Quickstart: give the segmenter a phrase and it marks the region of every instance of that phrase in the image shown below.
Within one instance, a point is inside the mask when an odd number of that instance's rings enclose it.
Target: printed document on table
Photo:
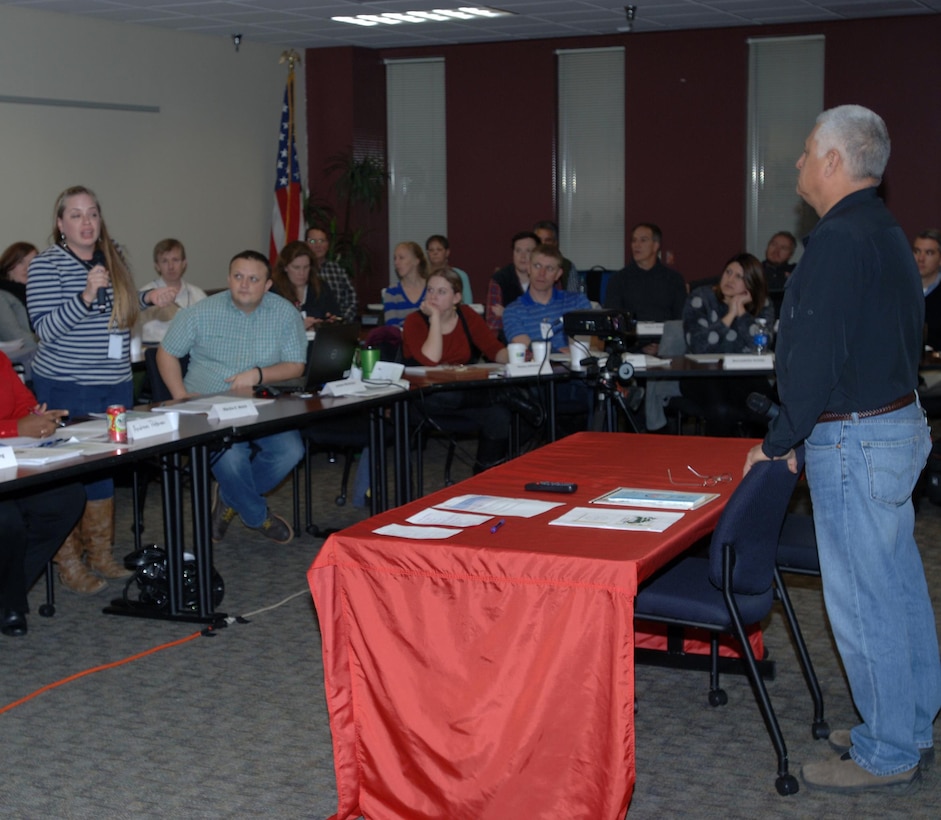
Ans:
[[[420,540],[425,539],[444,539],[462,532],[462,529],[442,527],[409,526],[398,524],[390,524],[375,529],[374,533],[394,537]]]
[[[432,508],[428,508],[407,518],[408,522],[412,524],[459,527],[467,527],[476,526],[489,520],[494,516],[454,512]]]
[[[471,494],[458,496],[435,505],[440,508],[491,515],[511,516],[529,518],[539,515],[558,506],[562,506],[564,502],[549,502],[530,499]]]
[[[638,531],[663,532],[683,517],[683,513],[650,511],[627,511],[611,509],[576,507],[569,511],[559,518],[548,523],[552,525],[578,527],[610,529],[626,531]]]
[[[25,466],[43,466],[57,462],[80,457],[84,454],[84,447],[80,442],[66,441],[52,446],[42,445],[23,447],[14,447],[13,451],[18,465]]]

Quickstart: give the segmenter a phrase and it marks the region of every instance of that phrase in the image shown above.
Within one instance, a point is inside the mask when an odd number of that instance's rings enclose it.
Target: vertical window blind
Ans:
[[[445,119],[445,64],[443,58],[420,60],[386,61],[387,107],[387,142],[389,181],[389,260],[396,244],[403,241],[415,241],[424,248],[424,241],[433,233],[447,233],[447,170]],[[389,261],[390,284],[398,280]]]
[[[557,50],[558,84],[557,191],[561,249],[582,271],[598,265],[618,270],[624,264],[625,172],[625,71],[624,48]]]
[[[815,224],[816,216],[795,192],[797,176],[795,166],[804,142],[823,106],[824,58],[825,38],[821,36],[749,39],[748,128],[746,183],[746,246],[761,260],[768,241],[777,231],[789,231],[799,239]],[[793,260],[798,259],[803,246],[799,244]]]

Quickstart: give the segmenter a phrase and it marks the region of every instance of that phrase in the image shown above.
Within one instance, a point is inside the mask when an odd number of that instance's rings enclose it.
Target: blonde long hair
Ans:
[[[86,195],[93,200],[98,211],[100,220],[100,232],[96,245],[105,257],[105,265],[110,275],[114,295],[109,327],[128,329],[133,327],[139,315],[139,295],[130,272],[121,253],[109,235],[99,201],[94,192],[83,186],[73,186],[63,191],[56,200],[51,238],[52,243],[65,246],[64,238],[58,227],[58,221],[63,216],[67,200],[75,196]]]

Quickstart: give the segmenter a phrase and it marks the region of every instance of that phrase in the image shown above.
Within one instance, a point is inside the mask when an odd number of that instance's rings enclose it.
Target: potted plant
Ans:
[[[327,232],[330,243],[330,258],[337,262],[353,277],[370,273],[372,266],[371,255],[366,242],[367,228],[351,226],[355,209],[364,208],[370,213],[380,211],[385,193],[388,176],[381,158],[368,154],[357,158],[350,149],[327,158],[324,170],[324,177],[336,176],[331,185],[338,206],[335,210],[328,202],[321,200],[309,200],[306,210],[307,225],[320,227]],[[342,212],[342,224],[338,221],[337,210]]]

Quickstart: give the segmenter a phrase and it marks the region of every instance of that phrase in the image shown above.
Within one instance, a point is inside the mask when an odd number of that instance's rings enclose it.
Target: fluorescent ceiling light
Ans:
[[[510,16],[514,13],[497,9],[482,7],[462,7],[454,10],[442,9],[435,9],[428,11],[409,11],[402,13],[386,13],[331,17],[333,21],[369,27],[379,25],[397,25],[401,23],[420,23],[430,21],[474,20]]]

